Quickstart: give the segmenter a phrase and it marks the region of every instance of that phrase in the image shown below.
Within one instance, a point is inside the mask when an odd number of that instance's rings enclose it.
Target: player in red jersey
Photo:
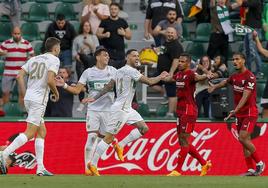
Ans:
[[[177,117],[178,115],[177,124],[177,130],[179,138],[179,142],[181,147],[181,150],[178,157],[178,165],[176,169],[171,172],[168,176],[179,176],[181,175],[180,171],[183,164],[188,153],[199,161],[202,166],[200,176],[206,175],[208,170],[210,169],[212,165],[210,161],[206,161],[198,152],[194,146],[190,142],[190,135],[194,128],[197,117],[198,112],[196,104],[194,97],[195,87],[196,82],[207,79],[207,75],[201,75],[195,74],[195,72],[190,69],[191,58],[189,54],[184,53],[180,55],[177,66],[178,66],[178,72],[173,77],[171,76],[167,77],[165,81],[169,81],[174,80],[176,81],[177,95]]]
[[[256,104],[256,78],[253,73],[248,70],[245,65],[246,60],[244,54],[238,52],[233,54],[233,64],[237,72],[230,76],[228,79],[210,87],[208,90],[210,93],[219,88],[226,86],[227,84],[231,84],[233,87],[235,109],[230,111],[229,115],[225,120],[229,119],[232,116],[236,116],[237,120],[237,128],[239,135],[239,142],[242,144],[246,163],[247,165],[248,171],[242,175],[249,176],[257,176],[261,174],[264,170],[265,166],[264,162],[260,159],[257,153],[256,149],[254,145],[251,141],[250,135],[253,130],[257,120],[258,114],[258,110]],[[256,171],[254,165],[254,160],[256,164]]]

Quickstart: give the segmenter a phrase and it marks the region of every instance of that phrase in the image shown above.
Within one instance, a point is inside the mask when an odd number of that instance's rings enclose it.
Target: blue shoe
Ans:
[[[37,171],[36,175],[37,173],[37,176],[53,176],[55,175],[45,169],[41,171]]]
[[[7,174],[7,171],[6,164],[5,160],[3,156],[3,151],[0,151],[0,174],[5,175],[3,174]]]

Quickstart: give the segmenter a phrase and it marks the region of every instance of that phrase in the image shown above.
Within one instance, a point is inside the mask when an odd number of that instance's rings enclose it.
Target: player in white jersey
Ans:
[[[93,156],[92,160],[88,163],[88,167],[93,175],[99,176],[99,173],[97,169],[97,165],[98,161],[101,156],[108,148],[110,144],[114,140],[114,136],[118,133],[125,123],[133,125],[137,128],[133,129],[129,135],[120,142],[116,148],[120,147],[121,153],[121,157],[123,157],[123,147],[128,143],[133,141],[137,139],[143,135],[149,130],[143,119],[138,112],[131,107],[131,105],[135,92],[136,82],[146,83],[144,84],[152,85],[156,83],[165,78],[168,74],[167,72],[163,72],[160,76],[149,78],[141,74],[136,68],[139,62],[139,54],[137,50],[131,49],[126,53],[126,57],[127,61],[125,66],[116,71],[116,75],[112,79],[97,95],[92,98],[87,98],[86,102],[93,102],[101,97],[110,90],[116,85],[116,91],[117,97],[115,101],[111,107],[111,113],[105,118],[109,118],[108,125],[107,123],[105,137],[99,143]]]
[[[44,139],[46,134],[46,130],[43,117],[44,115],[48,99],[48,95],[50,91],[50,89],[53,94],[53,101],[58,101],[59,97],[58,91],[56,87],[55,78],[59,68],[60,62],[57,56],[59,55],[60,51],[60,42],[57,38],[51,37],[46,40],[45,45],[46,53],[42,55],[36,56],[29,59],[25,65],[23,65],[17,77],[20,89],[25,96],[24,99],[24,104],[28,114],[26,121],[27,123],[27,127],[24,133],[22,133],[5,149],[0,157],[0,161],[2,171],[6,168],[5,165],[6,160],[10,154],[20,147],[24,145],[27,141],[32,139],[36,135],[35,143],[35,147],[37,164],[37,172],[36,172],[38,176],[49,176],[54,175],[46,170],[43,164],[44,146]],[[26,92],[25,89],[24,77],[28,76],[28,80]]]
[[[75,87],[69,86],[65,83],[63,79],[59,77],[56,78],[57,86],[60,86],[64,88],[69,92],[75,94],[79,94],[83,89],[86,85],[88,88],[89,97],[93,97],[97,95],[99,91],[103,89],[104,85],[107,84],[116,73],[116,69],[112,66],[108,66],[109,59],[109,55],[107,50],[103,47],[98,47],[95,52],[94,55],[96,59],[96,64],[94,67],[86,69],[83,73],[79,80],[77,85]],[[110,108],[114,101],[114,93],[113,88],[104,95],[92,103],[88,104],[86,123],[86,128],[88,134],[84,152],[85,154],[84,162],[85,161],[85,175],[91,175],[90,171],[87,168],[87,164],[92,156],[93,154],[93,150],[101,139],[97,136],[103,137],[105,133],[105,117],[107,117],[110,110]]]

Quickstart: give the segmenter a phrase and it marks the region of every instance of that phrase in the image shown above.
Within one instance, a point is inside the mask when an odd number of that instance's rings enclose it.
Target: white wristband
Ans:
[[[66,89],[67,89],[68,85],[67,83],[64,83],[63,88]]]

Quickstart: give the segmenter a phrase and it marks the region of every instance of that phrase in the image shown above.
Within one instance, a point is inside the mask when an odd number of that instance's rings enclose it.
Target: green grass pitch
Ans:
[[[268,188],[268,177],[245,177],[223,176],[208,176],[204,177],[192,176],[170,177],[160,176],[110,176],[92,177],[88,177],[80,175],[57,175],[53,177],[39,177],[31,175],[9,175],[5,176],[0,176],[0,188],[68,188],[174,188],[172,187],[181,188],[240,188]]]

